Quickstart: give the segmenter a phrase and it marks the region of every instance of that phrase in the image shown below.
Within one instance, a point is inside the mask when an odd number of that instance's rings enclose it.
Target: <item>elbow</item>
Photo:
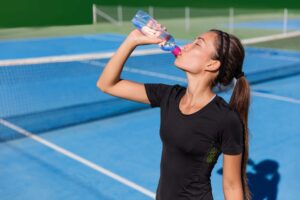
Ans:
[[[229,197],[236,196],[234,197],[239,197],[243,196],[243,191],[242,184],[239,182],[235,182],[237,183],[232,183],[223,185],[223,189],[225,196]],[[243,199],[241,198],[235,198],[238,199]],[[225,198],[228,199],[232,199],[230,198]]]
[[[233,180],[231,181],[224,181],[223,186],[224,190],[231,190],[238,189],[242,187],[242,183],[241,180]]]
[[[223,189],[224,187],[224,191],[232,191],[241,189],[243,187],[239,184],[235,184],[237,185],[224,185]]]
[[[108,85],[106,81],[106,84],[102,79],[102,82],[99,78],[96,84],[96,87],[100,89],[102,91],[106,93],[107,93],[108,89],[117,84],[117,83],[109,84]],[[118,79],[120,80],[118,82],[121,80],[123,79]]]
[[[106,90],[102,83],[98,80],[96,84],[97,89],[98,88],[103,92],[107,91]]]

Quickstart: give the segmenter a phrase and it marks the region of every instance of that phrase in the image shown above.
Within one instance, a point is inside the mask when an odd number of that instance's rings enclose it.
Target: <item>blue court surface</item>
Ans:
[[[154,199],[156,188],[158,184],[161,154],[161,141],[159,135],[160,110],[149,105],[130,101],[105,94],[96,87],[96,82],[108,59],[91,60],[24,65],[18,66],[0,67],[0,169],[0,199],[76,199],[131,200]],[[248,171],[249,184],[255,200],[270,199],[298,200],[300,176],[297,169],[300,164],[298,157],[300,138],[300,88],[300,52],[258,48],[246,48],[246,55],[244,70],[251,85],[252,93],[249,118],[250,141]],[[124,35],[106,34],[23,40],[8,40],[0,42],[0,60],[42,57],[94,53],[114,52],[125,37]],[[173,54],[160,54],[132,56],[126,63],[120,78],[146,83],[186,84],[185,74],[173,65],[174,59]],[[211,176],[211,181],[214,198],[218,200],[224,199],[222,188],[222,163],[223,155],[221,154]],[[218,94],[228,101],[232,91],[229,90]],[[137,48],[137,50],[158,48],[155,44]],[[179,41],[180,45],[187,41]]]

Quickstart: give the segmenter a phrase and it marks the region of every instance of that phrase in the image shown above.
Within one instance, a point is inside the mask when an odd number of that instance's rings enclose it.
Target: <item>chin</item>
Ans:
[[[180,61],[179,63],[176,59],[174,62],[174,64],[177,68],[185,71],[185,67],[184,66],[180,64]]]
[[[177,59],[176,59],[173,64],[178,68],[180,68],[180,64],[179,66],[178,63]]]
[[[174,65],[179,68],[181,68],[180,62],[177,57],[174,62]]]

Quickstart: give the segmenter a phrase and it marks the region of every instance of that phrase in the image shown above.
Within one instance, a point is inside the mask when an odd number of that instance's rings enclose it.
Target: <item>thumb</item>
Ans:
[[[153,39],[155,43],[163,43],[165,41],[161,38],[155,38]]]
[[[153,37],[149,36],[145,36],[144,40],[145,38],[145,42],[149,43],[152,44],[150,43],[155,44],[162,43],[164,40],[160,38],[155,37],[151,36]]]

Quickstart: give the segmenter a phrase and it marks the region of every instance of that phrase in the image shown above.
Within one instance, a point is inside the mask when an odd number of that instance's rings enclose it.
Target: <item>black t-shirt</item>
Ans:
[[[145,88],[151,107],[160,107],[160,115],[161,119],[160,128],[160,137],[162,141],[162,154],[160,166],[160,177],[156,193],[156,200],[213,200],[210,178],[212,170],[218,158],[221,153],[233,155],[240,154],[243,150],[244,145],[243,138],[243,127],[242,122],[237,112],[229,107],[229,104],[221,97],[217,95],[207,104],[199,110],[191,114],[185,114],[180,111],[179,106],[179,101],[185,93],[186,88],[177,84],[173,85],[158,83],[145,83]]]

